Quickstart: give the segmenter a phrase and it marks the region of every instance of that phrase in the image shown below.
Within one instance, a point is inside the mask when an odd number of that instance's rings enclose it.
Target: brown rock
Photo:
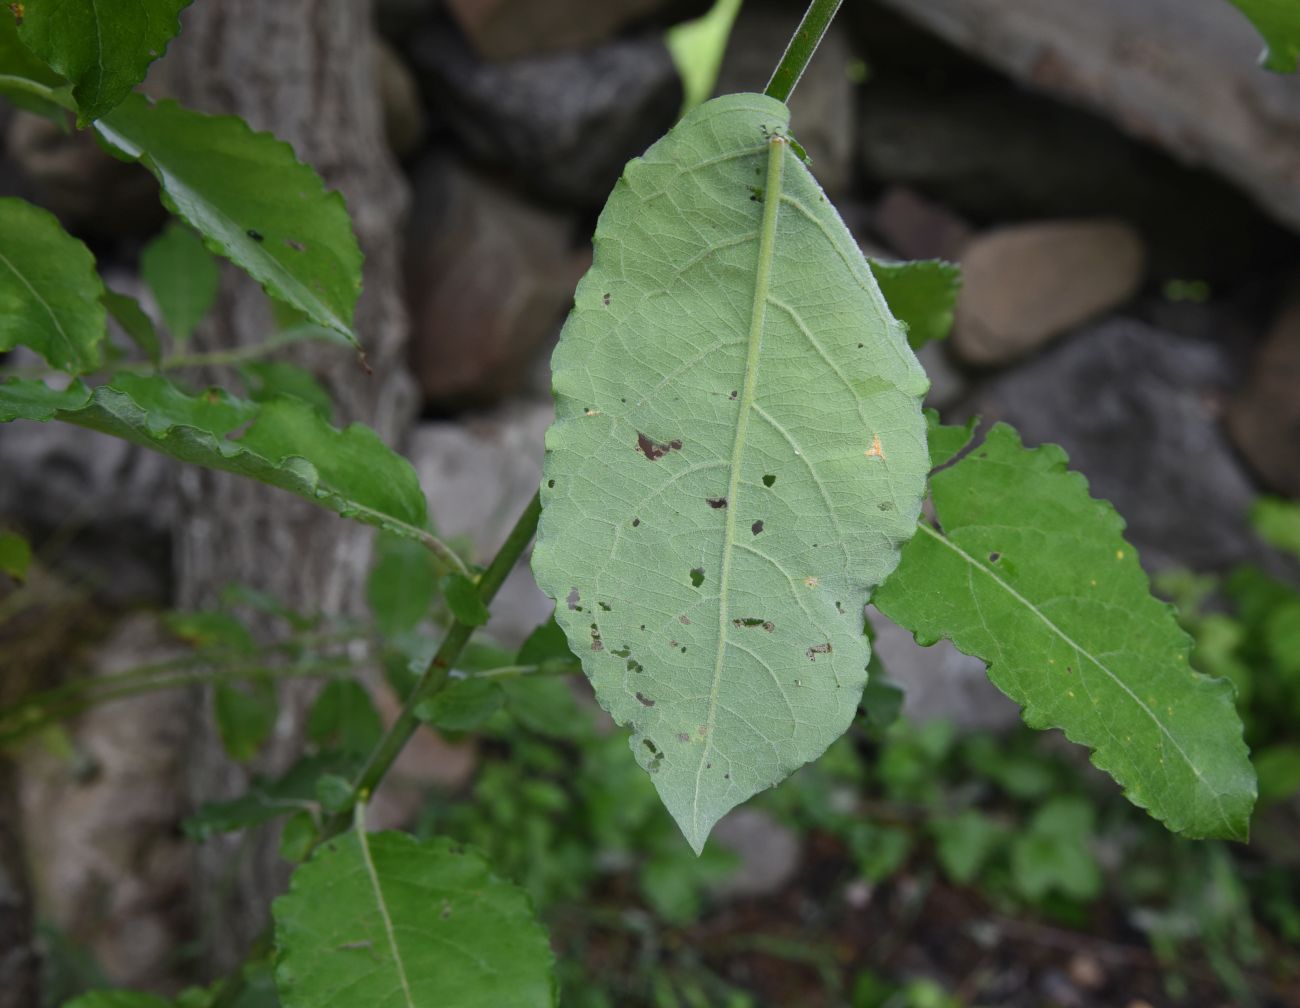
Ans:
[[[666,23],[691,17],[708,9],[708,3],[655,0],[552,0],[542,3],[531,0],[446,0],[449,10],[481,56],[495,61],[589,46],[605,40],[631,25],[641,23],[656,16]]]
[[[430,161],[418,173],[408,246],[407,277],[412,319],[411,348],[413,366],[429,406],[443,412],[498,401],[526,384],[534,360],[553,340],[572,301],[575,285],[591,260],[589,250],[575,247],[571,222],[566,217],[528,204],[512,193],[449,161]]]
[[[983,365],[1003,364],[1037,349],[1061,333],[1123,303],[1136,292],[1143,275],[1145,253],[1141,239],[1127,224],[1115,221],[1049,221],[1006,227],[989,232],[974,239],[962,255],[963,285],[957,307],[953,339],[954,350],[967,362]]]
[[[1229,431],[1236,446],[1262,481],[1276,492],[1300,498],[1300,295],[1296,295],[1282,311],[1256,355],[1249,382],[1230,404],[1227,417]]]
[[[966,221],[946,207],[904,186],[891,186],[884,193],[872,218],[874,229],[901,258],[910,260],[935,258],[953,260],[958,259],[972,235],[972,229]]]

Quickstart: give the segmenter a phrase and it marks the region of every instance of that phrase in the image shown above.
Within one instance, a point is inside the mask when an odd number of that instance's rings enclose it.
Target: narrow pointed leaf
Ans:
[[[141,162],[160,182],[164,204],[200,232],[210,250],[223,256],[261,283],[268,294],[301,311],[311,321],[357,342],[351,324],[360,288],[361,255],[341,195],[327,189],[314,170],[298,161],[289,145],[266,133],[256,133],[239,118],[203,115],[169,101],[154,104],[135,94],[95,125],[101,137],[121,156]]]
[[[210,310],[217,296],[220,278],[218,265],[196,234],[191,229],[173,222],[142,250],[140,264],[142,277],[151,289],[168,330],[179,344],[188,341],[197,325]]]
[[[1198,674],[1189,667],[1190,640],[1177,624],[1172,608],[1154,597],[1133,548],[1122,538],[1123,521],[1108,503],[1090,498],[1084,478],[1067,470],[1065,454],[1055,445],[1025,450],[1014,430],[999,423],[973,452],[931,480],[937,527],[926,521],[904,552],[902,564],[876,594],[874,603],[884,614],[930,644],[941,637],[988,663],[990,680],[1024,708],[1025,722],[1036,728],[1060,727],[1070,739],[1093,749],[1092,761],[1122,784],[1129,799],[1175,831],[1194,837],[1245,837],[1256,787],[1229,683]]]
[[[733,95],[701,105],[625,171],[599,221],[593,267],[581,283],[553,361],[558,420],[547,435],[542,517],[532,565],[543,589],[557,600],[557,618],[607,710],[632,730],[631,748],[696,850],[726,811],[818,756],[850,724],[863,690],[871,648],[862,634],[860,606],[897,563],[900,547],[914,531],[928,464],[920,400],[927,383],[854,241],[782,134],[789,111],[763,95]]]
[[[93,256],[83,243],[67,233],[52,214],[19,198],[0,198],[0,352],[26,345],[41,355],[52,367],[75,374],[91,370],[99,363],[106,326],[105,310],[100,300],[104,291]]]
[[[375,1008],[547,1008],[555,1003],[552,952],[525,892],[496,878],[480,853],[441,837],[422,843],[407,834],[392,832],[367,835],[352,832],[328,842],[292,876],[289,892],[275,901],[273,910],[277,951],[277,982],[284,1008],[323,1008],[364,1003]]]
[[[161,360],[161,345],[153,323],[135,298],[106,289],[101,298],[103,304],[109,314],[147,359],[156,366]]]
[[[71,82],[78,109],[78,125],[84,126],[113,109],[144,79],[153,60],[160,58],[179,29],[178,15],[192,0],[27,0],[18,33],[28,48]]]
[[[343,430],[330,427],[309,404],[288,397],[259,404],[238,399],[215,389],[194,396],[159,376],[119,375],[108,385],[92,390],[77,382],[66,390],[54,390],[39,382],[14,379],[0,385],[0,422],[18,419],[57,419],[120,437],[180,460],[244,475],[290,491],[338,513],[430,545],[425,499],[411,464],[387,447],[372,430],[356,423]]]

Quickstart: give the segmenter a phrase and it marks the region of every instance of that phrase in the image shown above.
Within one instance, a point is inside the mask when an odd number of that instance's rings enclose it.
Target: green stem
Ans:
[[[378,785],[420,724],[414,711],[421,703],[437,694],[447,685],[451,669],[476,628],[458,620],[451,625],[438,650],[410,694],[397,718],[375,746],[353,784],[349,807],[335,814],[323,825],[322,840],[337,835],[349,827],[351,819],[350,811],[359,801],[366,800]],[[486,606],[490,603],[533,537],[541,511],[539,495],[534,495],[487,569],[480,575],[476,583],[478,597]]]
[[[76,113],[76,107],[70,96],[56,89],[24,77],[10,74],[0,74],[0,88],[21,91],[54,104],[68,111]]]
[[[782,102],[787,102],[840,6],[843,0],[812,0],[765,90],[765,94]]]

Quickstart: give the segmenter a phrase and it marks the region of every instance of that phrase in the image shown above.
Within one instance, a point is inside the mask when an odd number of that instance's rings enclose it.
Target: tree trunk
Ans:
[[[407,323],[399,292],[399,227],[407,193],[385,144],[376,78],[370,1],[358,0],[204,0],[185,11],[180,35],[151,85],[206,113],[235,114],[293,144],[298,156],[344,194],[366,259],[363,294],[356,321],[374,375],[367,374],[353,354],[327,344],[300,348],[292,358],[324,381],[337,403],[336,422],[364,421],[392,444],[410,420],[414,398],[402,358]],[[180,475],[181,513],[175,536],[179,604],[184,607],[208,606],[225,586],[238,582],[270,592],[295,609],[332,614],[357,609],[372,538],[366,529],[281,492],[221,473],[186,468]],[[269,902],[284,886],[288,870],[277,857],[273,833],[261,831],[234,844],[209,843],[199,850],[194,892],[202,947],[209,966],[222,971],[239,961],[268,920]],[[195,337],[203,349],[225,348],[264,339],[270,330],[265,296],[245,276],[227,276],[214,315]],[[189,765],[194,803],[229,797],[246,787],[248,773],[225,758],[206,703],[196,704]],[[276,772],[291,762],[300,747],[303,715],[311,694],[307,684],[293,684],[281,692],[281,717],[257,772]]]

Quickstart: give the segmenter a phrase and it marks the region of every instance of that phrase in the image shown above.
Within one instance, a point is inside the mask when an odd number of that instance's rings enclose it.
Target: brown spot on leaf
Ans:
[[[655,701],[647,697],[642,693],[638,691],[635,694],[636,699],[644,706],[648,707],[652,707],[655,705]]]
[[[727,507],[727,497],[719,497],[717,498],[707,498],[707,502],[710,507],[714,509],[722,509]]]
[[[656,442],[643,433],[638,432],[637,441],[637,448],[648,460],[656,461],[672,451],[679,451],[682,447],[682,441],[678,438],[665,443]]]
[[[828,642],[822,644],[816,645],[810,648],[806,651],[806,656],[812,661],[816,662],[816,656],[820,654],[830,654],[832,651],[832,645]]]
[[[872,442],[870,448],[865,451],[864,455],[869,458],[878,458],[884,461],[885,457],[880,438],[878,434],[873,434]]]
[[[751,531],[753,535],[758,536],[764,529],[764,522],[761,520],[756,520],[751,526]]]

